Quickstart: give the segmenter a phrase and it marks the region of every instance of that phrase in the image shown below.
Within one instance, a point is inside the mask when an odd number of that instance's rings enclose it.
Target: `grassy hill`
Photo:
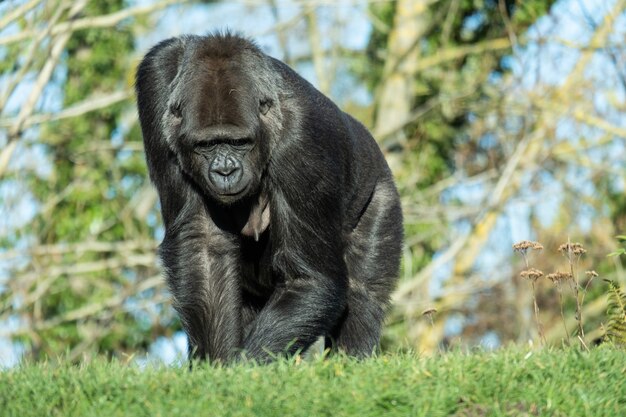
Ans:
[[[422,358],[408,354],[386,355],[361,362],[342,357],[306,362],[293,359],[264,366],[246,364],[230,367],[199,366],[190,373],[186,367],[150,367],[142,369],[117,362],[98,362],[81,366],[40,364],[26,365],[0,372],[0,416],[32,416],[313,416],[482,416],[626,416],[626,352],[610,348],[599,348],[583,353],[579,349],[527,351],[517,348],[494,352],[448,353],[432,358]]]

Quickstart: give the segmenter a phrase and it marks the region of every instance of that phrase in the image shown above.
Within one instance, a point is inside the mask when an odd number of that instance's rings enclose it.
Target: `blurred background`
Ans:
[[[607,279],[626,284],[621,257],[606,257],[620,246],[615,236],[626,232],[626,0],[242,0],[228,1],[118,0],[6,0],[0,4],[0,366],[10,366],[22,359],[87,361],[97,355],[170,363],[185,355],[186,340],[170,304],[154,251],[164,235],[155,190],[148,181],[133,92],[134,71],[140,59],[155,42],[184,33],[204,34],[229,28],[253,38],[264,51],[286,62],[371,130],[392,166],[402,198],[406,230],[402,273],[382,342],[386,351],[410,349],[427,354],[451,348],[480,346],[490,349],[513,343],[541,343],[532,299],[535,294],[538,318],[547,344],[561,345],[576,328],[574,292],[542,278],[534,282],[519,276],[527,263],[511,246],[519,240],[540,241],[545,249],[525,254],[529,265],[545,272],[570,271],[569,261],[556,250],[562,242],[581,242],[587,252],[572,265],[582,287],[587,287],[582,313],[587,344],[602,338],[607,306]],[[600,277],[590,284],[584,270],[596,270]]]

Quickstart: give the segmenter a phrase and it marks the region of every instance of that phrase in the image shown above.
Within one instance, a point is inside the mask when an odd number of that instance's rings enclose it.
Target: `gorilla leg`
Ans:
[[[348,305],[340,322],[336,329],[331,333],[331,337],[326,339],[326,348],[330,348],[344,352],[350,356],[361,357],[365,357],[370,355],[376,351],[379,342],[385,310],[379,301],[372,299],[371,295],[366,292],[350,288],[348,294]]]
[[[233,250],[224,250],[231,243],[226,239],[220,238],[219,233],[199,214],[179,217],[184,220],[170,227],[162,244],[160,250],[167,276],[168,285],[173,296],[173,304],[180,317],[189,342],[189,357],[227,362],[233,359],[239,348],[242,339],[241,316],[241,290],[239,284],[239,276],[238,259],[232,255]],[[218,254],[218,250],[224,251]]]
[[[255,297],[245,292],[244,292],[242,296],[241,317],[241,324],[243,331],[243,339],[244,341],[252,330],[254,321],[255,321],[267,300],[263,301],[260,297]]]
[[[371,355],[378,346],[386,308],[397,277],[402,238],[402,227],[399,221],[401,210],[393,184],[389,181],[378,183],[371,200],[357,226],[350,235],[345,257],[349,275],[349,285],[347,306],[342,319],[331,335],[336,347],[350,355],[362,357]]]
[[[303,280],[294,280],[289,282],[282,288],[276,290],[253,324],[243,344],[245,352],[251,357],[260,362],[267,362],[280,355],[292,355],[299,351],[304,352],[321,336],[328,334],[332,325],[337,319],[345,304],[345,289],[332,280],[321,285],[317,282],[303,282]]]

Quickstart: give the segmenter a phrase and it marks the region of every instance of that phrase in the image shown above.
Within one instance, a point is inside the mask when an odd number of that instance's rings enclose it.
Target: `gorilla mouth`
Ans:
[[[244,174],[244,170],[241,163],[238,159],[226,154],[219,153],[211,162],[209,167],[208,178],[218,194],[226,196],[234,196],[241,193],[246,187],[248,181],[243,180]]]
[[[240,194],[245,191],[247,183],[242,181],[243,175],[243,169],[236,169],[228,172],[215,170],[211,170],[209,173],[209,179],[215,190],[219,195],[228,196],[235,196]]]

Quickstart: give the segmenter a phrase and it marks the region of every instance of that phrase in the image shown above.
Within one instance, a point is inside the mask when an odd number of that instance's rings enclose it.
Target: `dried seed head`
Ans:
[[[429,316],[434,314],[438,311],[434,308],[428,308],[422,312],[422,316]]]
[[[525,253],[528,249],[537,250],[541,250],[543,249],[543,245],[538,242],[524,240],[519,242],[512,245],[514,251],[519,252]]]
[[[544,275],[542,271],[539,270],[534,268],[530,268],[521,272],[520,275],[522,278],[529,279],[535,281],[540,278]]]
[[[516,251],[523,251],[527,250],[532,246],[532,242],[526,240],[515,243],[512,246],[515,252]]]
[[[584,272],[589,278],[595,278],[599,276],[597,272],[594,270],[589,270]]]
[[[528,241],[520,241],[520,242],[513,244],[513,247],[514,251],[524,251],[528,249],[529,249],[532,244],[532,242]]]
[[[551,273],[546,276],[546,278],[547,278],[554,283],[559,283],[563,281],[569,280],[574,278],[570,272],[564,272],[556,271],[558,272]]]
[[[577,255],[581,255],[586,253],[586,251],[582,245],[583,244],[577,243],[568,243],[570,242],[562,244],[558,247],[558,251],[563,255],[567,255],[570,253]]]

